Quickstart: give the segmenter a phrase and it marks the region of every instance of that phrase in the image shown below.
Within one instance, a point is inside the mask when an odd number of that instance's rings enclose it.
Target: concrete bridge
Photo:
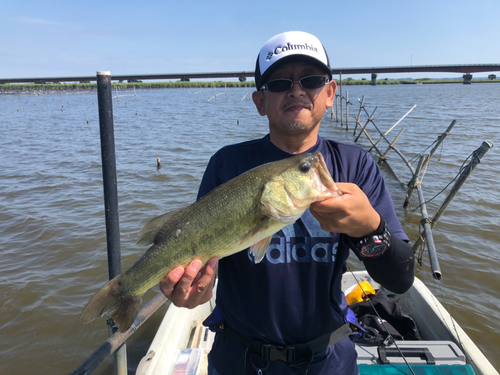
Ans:
[[[485,72],[500,72],[500,64],[469,64],[467,65],[421,65],[385,67],[343,68],[336,68],[332,69],[332,75],[345,75],[364,74],[371,73],[372,80],[372,84],[376,84],[377,74],[386,73],[402,73],[425,72],[448,72],[463,73],[463,83],[470,83],[472,78],[472,73]],[[248,77],[254,77],[254,71],[242,71],[240,72],[189,73],[158,74],[111,75],[112,81],[128,81],[132,82],[146,80],[176,80],[207,79],[234,78],[244,81]],[[71,82],[91,82],[96,81],[96,76],[75,76],[73,77],[49,77],[27,78],[0,78],[0,84],[11,83],[48,83]]]
[[[376,84],[377,74],[384,73],[404,73],[427,72],[442,72],[463,73],[463,83],[471,83],[472,77],[472,73],[485,72],[495,72],[500,71],[500,64],[463,64],[461,65],[420,65],[404,66],[361,68],[346,68],[344,69],[340,68],[332,69],[332,74],[362,74],[371,73],[372,85]]]

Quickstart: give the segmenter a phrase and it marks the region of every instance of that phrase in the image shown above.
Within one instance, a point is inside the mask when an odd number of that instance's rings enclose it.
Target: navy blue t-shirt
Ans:
[[[344,324],[347,310],[347,303],[341,289],[341,281],[349,251],[348,247],[339,245],[339,234],[322,231],[319,222],[307,211],[295,224],[287,226],[274,235],[265,257],[259,264],[255,264],[248,250],[243,251],[220,260],[216,303],[227,324],[241,333],[256,340],[282,346],[308,342],[336,329]],[[394,236],[407,240],[395,213],[391,198],[377,165],[368,153],[356,146],[342,144],[319,137],[317,144],[306,152],[321,152],[335,182],[354,182],[366,194],[375,210],[383,217]],[[264,138],[224,147],[211,157],[201,183],[198,199],[219,185],[259,165],[293,156],[274,146],[267,134]],[[352,343],[347,339],[316,355],[308,374],[357,373],[355,362],[356,354]],[[230,335],[221,333],[217,335],[210,357],[217,371],[225,375],[242,374],[245,348]],[[286,363],[277,360],[263,373],[268,374],[286,374]]]

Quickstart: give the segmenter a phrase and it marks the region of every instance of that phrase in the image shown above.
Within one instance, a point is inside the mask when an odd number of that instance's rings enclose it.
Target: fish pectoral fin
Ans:
[[[141,245],[146,245],[153,244],[156,238],[160,232],[162,228],[167,222],[184,209],[180,209],[156,217],[147,222],[141,230],[139,234],[139,238],[137,243]]]
[[[250,247],[250,252],[254,257],[254,262],[258,263],[262,260],[266,253],[270,243],[272,235],[263,239],[259,241]],[[246,242],[251,241],[253,237],[261,237],[262,235],[259,236],[260,233],[268,230],[270,223],[271,217],[265,217],[251,230],[247,234],[242,241]]]
[[[266,254],[272,238],[272,236],[270,236],[258,242],[252,246],[250,248],[250,252],[254,258],[254,262],[255,264],[260,263],[265,256]]]

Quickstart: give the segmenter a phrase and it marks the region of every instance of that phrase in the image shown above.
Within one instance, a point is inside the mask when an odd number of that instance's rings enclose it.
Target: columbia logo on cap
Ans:
[[[279,45],[272,51],[267,54],[266,60],[269,61],[274,55],[278,55],[284,52],[290,51],[293,50],[299,50],[303,49],[310,50],[318,53],[318,49],[315,47],[306,43],[304,44],[291,44],[289,41],[285,46]]]

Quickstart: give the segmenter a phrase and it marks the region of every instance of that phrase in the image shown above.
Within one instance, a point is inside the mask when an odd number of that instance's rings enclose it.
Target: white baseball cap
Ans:
[[[289,31],[277,35],[268,40],[261,49],[256,61],[255,78],[256,88],[259,89],[265,84],[270,74],[278,67],[286,63],[294,61],[307,61],[324,69],[329,74],[329,78],[332,79],[332,75],[328,56],[324,47],[317,37],[311,34],[300,31]]]

